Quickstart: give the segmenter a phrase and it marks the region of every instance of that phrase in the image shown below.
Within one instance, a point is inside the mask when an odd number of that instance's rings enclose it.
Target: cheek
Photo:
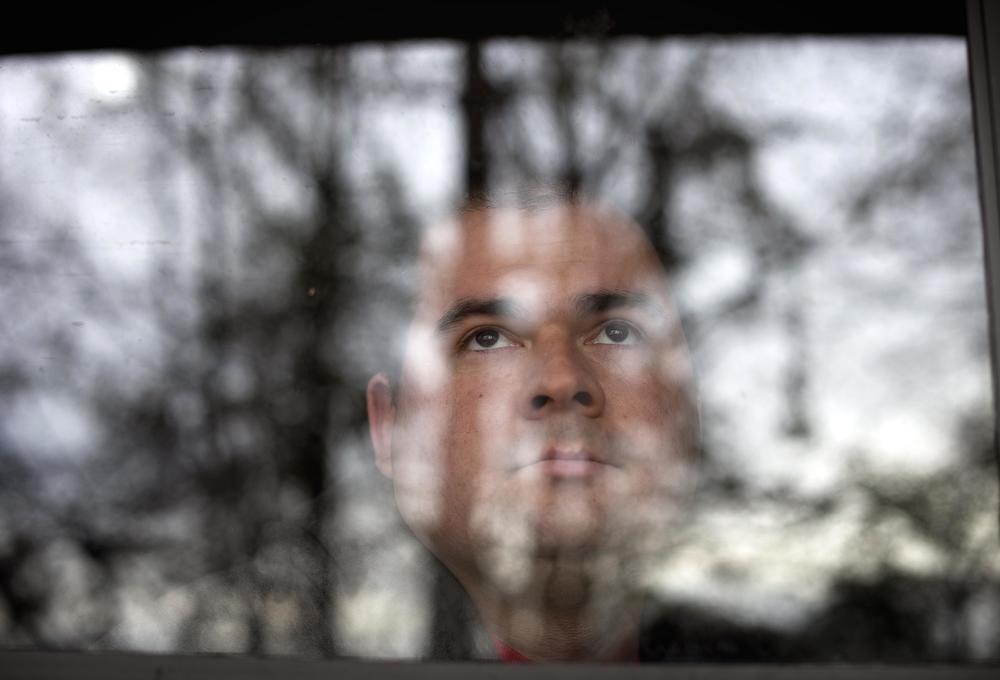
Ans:
[[[668,348],[659,350],[651,354],[639,354],[623,362],[618,372],[622,379],[622,392],[625,398],[633,403],[629,410],[644,422],[657,427],[676,438],[681,436],[697,418],[691,394],[691,373],[686,351]]]
[[[695,480],[694,470],[695,452],[691,436],[693,423],[683,390],[652,378],[648,377],[632,383],[617,383],[609,405],[614,411],[616,445],[625,452],[626,467],[616,487],[610,490],[610,498],[624,499],[628,509],[627,516],[616,516],[623,525],[622,533],[628,536],[635,551],[640,554],[656,554],[675,534],[670,528],[678,522],[689,502]]]
[[[392,458],[393,482],[398,506],[403,517],[417,535],[424,535],[433,527],[445,521],[449,480],[452,472],[447,454],[447,439],[451,436],[450,409],[443,397],[447,392],[447,387],[440,379],[430,382],[412,379],[405,383],[398,402],[397,415],[392,440]]]
[[[405,418],[399,418],[393,434],[392,454],[393,483],[399,509],[406,522],[419,534],[425,528],[439,523],[442,518],[444,487],[443,464],[439,443],[444,429],[444,421],[432,410],[425,415],[423,409],[413,408]]]
[[[688,372],[680,370],[671,362],[662,358],[663,354],[654,355],[650,353],[621,351],[607,363],[602,373],[602,383],[608,403],[616,409],[616,417],[632,422],[635,427],[647,426],[662,431],[671,431],[678,425],[678,416],[688,417],[691,411],[690,382]]]
[[[504,438],[510,434],[508,396],[495,383],[458,375],[436,389],[412,390],[401,401],[393,437],[393,480],[400,509],[410,526],[427,528],[451,523],[465,514],[477,494],[484,472],[494,464],[492,452],[502,450]]]
[[[638,495],[657,497],[683,495],[691,479],[691,466],[697,450],[698,417],[686,385],[678,384],[648,362],[633,374],[622,370],[609,374],[606,384],[607,414],[615,424],[615,435],[621,448],[627,452],[627,457],[638,473],[633,479]]]
[[[476,451],[503,445],[505,438],[512,435],[512,426],[516,416],[516,401],[519,388],[527,380],[523,374],[521,358],[516,351],[507,352],[502,350],[494,354],[471,357],[458,367],[449,386],[446,402],[450,412],[451,425],[457,445]]]

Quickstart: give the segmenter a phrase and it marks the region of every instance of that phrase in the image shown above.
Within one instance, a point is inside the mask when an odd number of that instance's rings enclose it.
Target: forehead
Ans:
[[[513,296],[525,300],[541,295],[540,304],[551,303],[562,293],[568,296],[593,289],[636,289],[656,294],[665,293],[665,274],[654,251],[639,226],[624,216],[594,206],[561,204],[533,210],[509,209],[478,210],[433,227],[425,237],[421,257],[421,284],[418,301],[419,308],[430,313],[461,297]]]

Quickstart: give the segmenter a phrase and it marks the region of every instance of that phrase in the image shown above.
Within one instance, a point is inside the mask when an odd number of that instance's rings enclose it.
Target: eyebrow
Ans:
[[[438,333],[446,333],[470,317],[477,316],[516,317],[525,315],[524,309],[512,300],[504,297],[480,298],[465,297],[458,300],[449,307],[438,321],[436,325]],[[626,290],[600,290],[593,293],[584,294],[576,297],[574,306],[579,317],[585,317],[616,309],[640,308],[657,315],[664,315],[663,309],[644,293]]]
[[[646,310],[657,315],[664,315],[664,310],[645,293],[627,290],[601,290],[594,293],[585,294],[577,297],[575,303],[577,314],[582,317],[598,314],[614,309],[629,308],[637,308]]]
[[[497,297],[493,298],[461,298],[449,307],[439,320],[437,324],[438,333],[445,333],[461,323],[466,318],[479,315],[509,317],[523,315],[523,310],[509,298]]]

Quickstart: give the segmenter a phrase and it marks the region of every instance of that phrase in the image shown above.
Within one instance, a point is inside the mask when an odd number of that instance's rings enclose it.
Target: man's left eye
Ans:
[[[637,329],[631,324],[621,321],[612,321],[607,323],[601,328],[599,332],[589,343],[594,344],[635,345],[640,339],[640,335]]]

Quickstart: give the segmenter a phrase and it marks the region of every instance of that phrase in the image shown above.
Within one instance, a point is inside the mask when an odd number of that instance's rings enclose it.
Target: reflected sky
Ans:
[[[502,196],[533,182],[575,181],[582,193],[637,220],[663,256],[692,354],[702,423],[702,488],[650,581],[660,601],[703,608],[730,621],[804,635],[833,621],[854,586],[890,577],[931,591],[951,583],[965,598],[958,614],[928,594],[928,631],[949,615],[964,621],[950,634],[930,632],[926,658],[996,658],[1000,637],[991,406],[980,228],[964,43],[954,39],[625,39],[608,43],[490,41],[480,63],[490,98],[463,98],[471,65],[462,46],[446,42],[288,50],[188,49],[153,55],[91,54],[2,58],[0,70],[0,295],[3,306],[0,411],[0,556],[7,600],[0,610],[0,645],[420,657],[433,637],[434,585],[427,558],[395,515],[392,488],[375,470],[365,425],[364,384],[398,359],[409,323],[416,271],[412,257],[424,229],[443,221],[462,192],[469,156],[464,135],[473,111],[483,110],[487,188]],[[39,568],[59,571],[58,589],[32,581]]]

